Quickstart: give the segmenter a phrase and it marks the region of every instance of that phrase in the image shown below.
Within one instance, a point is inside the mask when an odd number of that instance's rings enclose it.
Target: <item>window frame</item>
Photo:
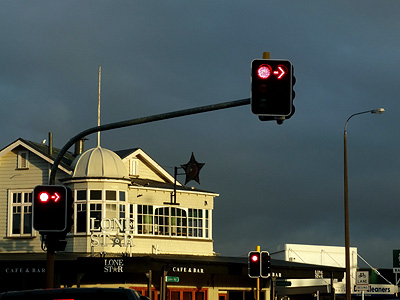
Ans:
[[[29,169],[29,151],[27,150],[19,150],[17,156],[17,169],[20,170],[24,170]],[[25,157],[22,156],[26,155],[25,156]]]
[[[135,231],[138,236],[151,236],[177,238],[198,239],[211,240],[211,211],[207,209],[197,208],[190,208],[161,206],[153,205],[138,204],[132,205],[131,203],[131,211],[134,206],[136,221]],[[191,216],[195,213],[196,216]]]
[[[129,161],[129,175],[137,177],[139,174],[139,159],[135,158],[131,158]]]
[[[127,224],[128,210],[127,191],[123,190],[106,188],[100,189],[83,189],[74,190],[75,199],[74,204],[75,209],[74,214],[74,220],[75,228],[73,231],[75,235],[89,235],[92,233],[100,230],[102,220],[110,217],[109,213],[106,208],[111,206],[115,207],[114,214],[111,218],[123,219],[124,224]],[[82,209],[85,205],[86,231],[77,232],[78,224],[78,205]],[[77,194],[82,191],[86,191],[86,199],[78,199]],[[91,221],[91,217],[95,214],[100,216],[99,222],[97,219],[93,222]],[[98,227],[92,228],[92,223],[95,223]],[[80,210],[81,213],[84,210]]]
[[[7,229],[7,237],[13,238],[24,237],[28,238],[36,236],[36,232],[33,227],[33,214],[32,210],[33,193],[33,189],[9,189],[8,192],[8,203],[7,220],[8,224]],[[19,233],[14,233],[14,208],[20,208]],[[25,218],[25,214],[30,214],[30,232],[25,233],[24,228],[26,219]],[[13,202],[15,194],[21,194],[21,201],[16,203]],[[30,195],[29,201],[25,201],[26,195]],[[25,211],[27,207],[28,211]]]
[[[75,234],[80,235],[86,235],[88,231],[88,198],[88,190],[86,189],[75,189],[74,192],[74,227],[72,232]],[[84,211],[84,224],[82,225],[77,223],[82,219],[78,217],[78,213],[83,213]],[[78,193],[84,191],[85,195],[84,199],[78,199]],[[80,230],[81,226],[82,226],[86,227],[84,231],[79,231],[78,233],[78,227]]]

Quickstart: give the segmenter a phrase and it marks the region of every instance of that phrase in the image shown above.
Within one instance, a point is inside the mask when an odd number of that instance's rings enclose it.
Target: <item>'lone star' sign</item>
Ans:
[[[201,169],[205,164],[206,163],[201,163],[197,162],[194,156],[193,151],[190,160],[187,164],[181,165],[181,166],[184,170],[186,175],[185,184],[186,185],[189,181],[194,180],[198,183],[200,184],[199,175],[199,173]]]

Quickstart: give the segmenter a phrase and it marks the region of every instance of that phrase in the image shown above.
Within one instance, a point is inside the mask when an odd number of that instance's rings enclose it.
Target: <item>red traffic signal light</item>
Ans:
[[[271,276],[271,259],[270,255],[268,251],[250,251],[248,255],[248,274],[250,278],[260,278],[258,277],[266,278]]]
[[[287,117],[292,115],[293,105],[293,82],[292,73],[293,69],[290,61],[286,60],[254,59],[251,64],[251,108],[253,113],[260,116],[283,117]]]
[[[33,193],[33,225],[34,229],[40,232],[64,232],[67,228],[67,209],[68,197],[67,188],[64,186],[55,186],[41,185],[35,187]]]
[[[248,276],[251,278],[256,278],[260,277],[261,273],[261,261],[260,252],[256,251],[250,251],[248,254]]]

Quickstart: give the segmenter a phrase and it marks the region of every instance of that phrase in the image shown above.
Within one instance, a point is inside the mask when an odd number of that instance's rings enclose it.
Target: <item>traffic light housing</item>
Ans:
[[[251,278],[260,278],[258,277],[266,278],[271,276],[271,259],[270,255],[268,251],[250,251],[248,254],[248,276]]]
[[[293,67],[290,61],[286,60],[256,59],[251,62],[251,109],[253,113],[259,116],[261,120],[283,120],[291,117],[294,113],[293,100],[294,97],[293,86],[295,82],[293,74]]]
[[[248,254],[248,276],[251,278],[259,278],[261,274],[261,259],[260,252],[256,251],[250,251]]]
[[[261,251],[261,255],[260,253],[261,259],[261,277],[265,278],[270,276],[271,274],[271,259],[270,255],[268,251]]]
[[[41,233],[57,233],[65,232],[72,223],[68,219],[68,213],[72,209],[68,207],[68,195],[69,193],[66,187],[61,185],[39,185],[34,188],[33,195],[33,228]]]

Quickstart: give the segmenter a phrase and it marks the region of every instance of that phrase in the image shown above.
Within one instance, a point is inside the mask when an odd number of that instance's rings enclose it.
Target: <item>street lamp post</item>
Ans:
[[[346,277],[346,300],[351,300],[351,285],[350,262],[350,246],[349,225],[349,213],[348,190],[348,181],[347,158],[347,127],[349,120],[353,117],[357,115],[369,113],[378,114],[382,114],[385,110],[382,108],[356,113],[350,116],[347,120],[345,124],[344,131],[344,199],[345,221],[345,255]]]

